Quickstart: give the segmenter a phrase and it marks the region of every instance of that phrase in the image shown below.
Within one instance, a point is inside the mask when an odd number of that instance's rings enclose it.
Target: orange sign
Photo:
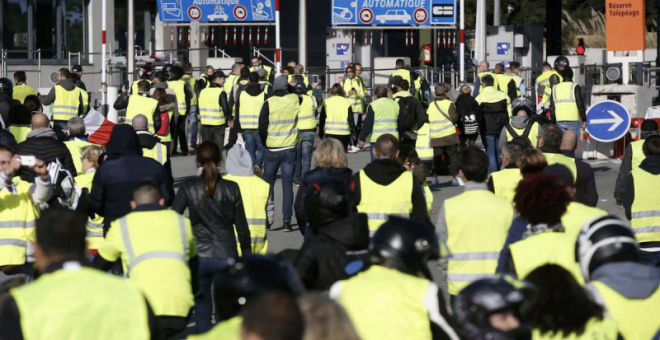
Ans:
[[[645,6],[645,0],[606,0],[605,14],[606,18],[607,46],[607,51],[623,51],[646,50]]]

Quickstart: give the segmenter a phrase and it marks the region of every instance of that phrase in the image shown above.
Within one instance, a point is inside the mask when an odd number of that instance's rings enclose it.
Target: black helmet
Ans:
[[[534,107],[532,103],[528,98],[524,97],[518,97],[511,103],[512,113],[515,116],[518,111],[523,110],[526,112],[529,117],[531,117],[534,112]]]
[[[483,279],[475,281],[466,287],[458,294],[454,303],[454,311],[457,321],[461,328],[464,338],[474,340],[502,340],[517,339],[521,335],[529,332],[528,328],[522,324],[517,330],[509,331],[502,331],[492,327],[489,319],[492,314],[511,310],[520,320],[519,310],[525,298],[524,294],[525,284],[505,275],[499,277]]]
[[[11,95],[13,92],[13,86],[12,81],[6,78],[0,78],[0,93],[3,93]]]
[[[635,262],[639,261],[639,246],[631,229],[629,222],[613,215],[610,215],[593,220],[584,224],[577,241],[576,252],[576,259],[579,263],[583,276],[587,282],[590,281],[590,276],[596,269],[605,264],[609,263],[631,261]]]
[[[373,264],[383,264],[389,267],[410,275],[432,279],[428,267],[427,262],[432,259],[438,259],[441,253],[440,246],[434,230],[432,227],[412,220],[395,217],[390,217],[387,222],[380,227],[373,236],[369,245],[370,259]]]
[[[152,71],[153,71],[151,67],[147,65],[140,67],[139,73],[139,77],[142,79],[150,79],[152,75]]]
[[[335,221],[348,217],[351,211],[347,195],[348,193],[344,185],[327,179],[326,181],[315,183],[308,188],[304,202],[304,213],[310,227],[314,230]]]
[[[169,73],[170,69],[174,66],[171,64],[165,64],[161,70],[162,71],[164,76],[167,79],[163,79],[163,81],[165,81],[169,80]]]
[[[268,292],[275,291],[287,293],[296,296],[300,294],[300,287],[297,281],[295,273],[289,262],[270,256],[251,255],[234,259],[230,258],[227,262],[229,264],[214,276],[214,292],[217,311],[222,321],[236,316],[248,301],[258,295]]]
[[[555,59],[554,64],[554,68],[559,71],[560,71],[570,66],[569,60],[564,56],[559,56]]]

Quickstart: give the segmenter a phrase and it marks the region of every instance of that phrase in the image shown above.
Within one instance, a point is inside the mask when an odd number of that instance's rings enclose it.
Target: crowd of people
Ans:
[[[644,121],[640,140],[628,145],[613,194],[625,218],[600,210],[593,168],[574,156],[586,118],[580,87],[572,82],[572,70],[563,56],[536,78],[537,100],[530,100],[516,62],[509,65],[480,63],[476,87],[462,85],[455,97],[447,83],[431,86],[400,59],[387,85],[368,91],[360,64],[351,64],[325,99],[300,64],[285,67],[282,76],[256,58],[233,66],[229,75],[208,65],[196,79],[191,65],[169,65],[156,72],[142,66],[137,81],[125,84],[113,107],[126,112],[123,124],[114,125],[109,140],[101,146],[88,138],[84,118],[91,108],[79,66],[59,71],[59,81],[42,101],[26,83],[25,72],[16,72],[14,81],[0,80],[0,339],[240,339],[247,340],[422,339],[660,339],[660,235],[657,191],[660,187],[660,138],[656,121]],[[294,219],[304,239],[301,249],[272,254],[268,249],[268,232],[274,224],[276,208],[282,209],[282,231],[293,231]],[[174,184],[171,156],[193,154],[198,175]],[[435,212],[432,186],[447,174],[451,185],[464,187],[461,194],[443,200]],[[362,169],[349,169],[347,154],[368,151],[372,161]],[[279,173],[283,199],[275,200],[274,187]],[[50,115],[44,114],[43,105],[51,105]]]

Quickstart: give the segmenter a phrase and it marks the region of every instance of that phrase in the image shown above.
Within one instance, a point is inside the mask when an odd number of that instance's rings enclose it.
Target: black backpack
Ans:
[[[404,115],[404,125],[406,130],[412,130],[416,127],[415,110],[414,102],[412,97],[401,97],[398,102],[399,106],[404,109],[405,114]]]

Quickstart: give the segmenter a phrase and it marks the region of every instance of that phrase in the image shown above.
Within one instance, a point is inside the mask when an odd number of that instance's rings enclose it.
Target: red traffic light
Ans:
[[[585,43],[584,45],[584,41],[581,37],[579,40],[579,42],[576,48],[576,53],[579,55],[584,55],[584,54],[586,50]]]

